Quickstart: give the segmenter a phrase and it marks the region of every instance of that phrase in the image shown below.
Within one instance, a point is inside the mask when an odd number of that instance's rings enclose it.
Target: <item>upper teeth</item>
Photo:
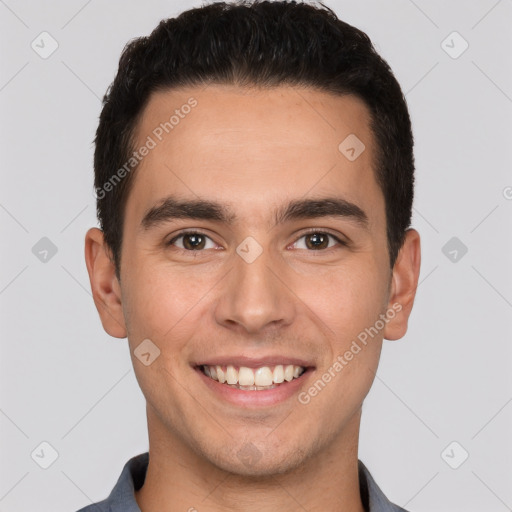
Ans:
[[[238,368],[232,365],[223,366],[215,365],[217,366],[203,365],[202,367],[205,374],[213,379],[223,383],[234,385],[238,384],[242,386],[269,386],[298,378],[305,370],[303,367],[294,365],[277,365],[274,367],[265,366],[256,368],[251,368],[242,366]]]

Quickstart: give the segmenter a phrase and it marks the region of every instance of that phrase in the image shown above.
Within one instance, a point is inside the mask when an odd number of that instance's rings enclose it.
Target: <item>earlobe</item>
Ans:
[[[394,310],[396,315],[388,321],[384,330],[384,338],[390,340],[396,340],[402,338],[406,333],[408,324],[408,320],[414,303],[420,270],[421,260],[420,235],[415,229],[407,229],[404,244],[400,250],[396,261],[393,270],[391,289],[388,305],[388,310]]]
[[[93,298],[101,320],[103,327],[108,334],[117,338],[125,338],[127,334],[122,306],[119,283],[115,271],[115,267],[110,257],[110,252],[104,241],[103,232],[97,228],[92,228],[87,231],[85,238],[85,257]]]

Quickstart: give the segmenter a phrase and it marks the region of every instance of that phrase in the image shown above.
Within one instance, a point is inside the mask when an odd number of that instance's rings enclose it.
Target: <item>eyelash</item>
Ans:
[[[297,238],[294,244],[299,240],[304,237],[311,234],[324,234],[329,236],[335,240],[340,246],[344,247],[348,246],[348,243],[340,239],[340,238],[329,231],[316,228],[311,228],[305,232],[303,232],[299,238]],[[186,230],[181,232],[166,243],[167,246],[171,246],[179,239],[187,235],[200,235],[205,237],[211,240],[211,237],[204,233],[200,231],[194,230]],[[191,253],[195,253],[204,252],[204,250],[193,250],[183,249],[178,247],[177,250],[184,252]],[[308,250],[308,252],[325,252],[331,249],[335,249],[337,247],[330,247],[326,249],[319,249],[318,251],[312,250]]]

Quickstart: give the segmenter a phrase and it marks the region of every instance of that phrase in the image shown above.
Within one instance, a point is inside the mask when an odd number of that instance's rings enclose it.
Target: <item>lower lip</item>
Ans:
[[[219,382],[207,376],[197,366],[196,370],[203,382],[217,395],[224,400],[238,406],[245,407],[270,406],[276,405],[285,401],[297,393],[304,386],[312,371],[308,369],[298,378],[295,378],[289,382],[285,381],[276,387],[266,390],[241,390]]]

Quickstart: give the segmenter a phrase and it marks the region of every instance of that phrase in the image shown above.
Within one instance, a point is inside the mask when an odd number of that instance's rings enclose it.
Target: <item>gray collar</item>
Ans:
[[[98,503],[90,505],[77,511],[79,512],[141,512],[135,499],[134,492],[142,487],[144,481],[149,460],[149,453],[146,452],[130,459],[125,465],[117,482],[108,498]],[[389,501],[377,485],[366,467],[361,460],[358,460],[358,469],[359,475],[361,496],[366,512],[407,512],[406,510],[395,505]]]

